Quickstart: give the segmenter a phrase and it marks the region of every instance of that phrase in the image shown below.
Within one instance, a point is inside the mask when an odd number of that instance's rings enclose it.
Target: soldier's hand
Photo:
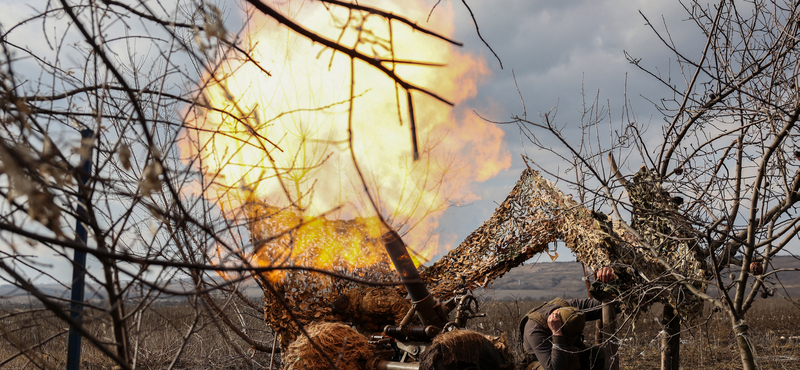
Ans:
[[[550,329],[553,334],[558,336],[562,335],[561,331],[562,323],[561,317],[559,314],[559,310],[555,308],[549,316],[547,322]]]
[[[598,270],[596,274],[596,280],[598,280],[604,283],[610,282],[610,281],[614,280],[615,277],[613,271],[610,267],[603,267]]]

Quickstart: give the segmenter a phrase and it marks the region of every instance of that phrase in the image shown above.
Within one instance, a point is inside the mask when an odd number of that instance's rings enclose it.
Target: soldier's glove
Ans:
[[[614,299],[615,297],[619,296],[620,292],[620,287],[617,282],[617,279],[607,283],[603,283],[599,281],[594,281],[591,286],[589,292],[592,297],[596,299],[601,301]]]

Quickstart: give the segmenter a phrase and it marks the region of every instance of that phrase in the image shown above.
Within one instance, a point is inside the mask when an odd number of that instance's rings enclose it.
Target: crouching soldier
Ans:
[[[594,321],[602,318],[601,302],[594,299],[575,299],[565,300],[557,298],[533,310],[522,318],[520,325],[523,347],[528,365],[525,370],[603,370],[605,362],[599,347],[587,347],[583,342],[582,334],[586,321]],[[597,271],[597,280],[606,283],[614,279],[613,271],[608,267],[604,267]]]

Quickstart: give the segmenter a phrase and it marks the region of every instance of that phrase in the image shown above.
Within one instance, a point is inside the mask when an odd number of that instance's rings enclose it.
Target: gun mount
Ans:
[[[420,369],[420,357],[442,333],[465,328],[468,319],[486,315],[478,313],[478,303],[476,298],[466,290],[457,291],[455,296],[445,301],[441,302],[431,295],[413,262],[404,243],[396,232],[390,231],[382,235],[381,240],[406,289],[411,303],[411,307],[399,325],[387,325],[381,335],[373,335],[370,339],[370,343],[376,346],[376,355],[367,362],[367,370],[395,370]],[[454,320],[449,320],[449,314],[456,309]],[[481,336],[478,340],[489,341]],[[413,323],[415,317],[420,324]]]
[[[454,307],[451,300],[444,305],[434,298],[428,291],[402,240],[396,232],[390,231],[382,235],[381,240],[407,291],[412,305],[409,315],[402,321],[407,324],[411,320],[409,316],[415,314],[423,326],[434,336],[444,327],[448,320],[447,316]]]
[[[360,245],[369,245],[370,257],[379,261],[370,267],[370,279],[385,281],[391,279],[399,273],[413,306],[396,289],[363,287],[351,281],[296,271],[278,285],[280,298],[292,308],[293,321],[280,301],[265,292],[265,317],[280,336],[282,346],[287,346],[298,337],[295,322],[304,325],[325,322],[347,322],[378,349],[374,352],[365,353],[356,360],[370,363],[369,369],[423,369],[418,362],[443,338],[469,330],[453,330],[465,327],[467,321],[477,314],[477,301],[469,292],[478,287],[484,287],[530,257],[542,252],[552,240],[563,240],[582,262],[594,269],[619,261],[652,279],[664,274],[657,263],[640,250],[631,236],[620,232],[610,220],[597,218],[594,213],[577,203],[534,170],[526,169],[505,201],[497,208],[493,216],[455,248],[426,269],[418,273],[397,233],[391,232],[379,238],[356,221],[335,221],[337,227],[332,229],[362,228],[365,233]],[[269,224],[254,222],[251,230],[254,240],[272,240],[270,236],[281,231],[268,228]],[[672,253],[669,257],[686,263],[685,276],[697,276],[700,272],[689,253]],[[254,206],[253,219],[264,219],[277,212],[274,208]],[[465,349],[461,341],[453,348],[460,348],[454,356],[461,357],[483,352]],[[341,346],[333,346],[329,356],[340,356]],[[277,242],[291,244],[290,236],[285,236]],[[369,335],[387,327],[386,333],[370,337]],[[315,351],[308,350],[301,355],[313,356]],[[637,302],[638,295],[632,294],[629,298]],[[323,363],[312,370],[326,369]],[[386,252],[379,250],[381,241]],[[394,264],[396,272],[390,269],[390,263]],[[299,215],[290,219],[303,220]]]

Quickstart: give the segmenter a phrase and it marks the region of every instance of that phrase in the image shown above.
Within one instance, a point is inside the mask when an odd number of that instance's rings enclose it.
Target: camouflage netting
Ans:
[[[396,325],[400,323],[411,307],[410,301],[400,294],[398,289],[388,288],[360,287],[347,291],[333,303],[333,310],[353,322],[358,330],[363,333],[370,332],[382,332],[385,326],[391,324]]]
[[[422,273],[423,278],[431,283],[429,289],[436,297],[448,297],[465,282],[469,290],[487,285],[534,255],[543,252],[548,244],[556,240],[563,240],[579,260],[595,271],[604,266],[611,266],[620,278],[624,290],[632,286],[634,278],[642,278],[652,284],[668,287],[674,286],[675,281],[649,252],[638,243],[632,234],[614,227],[606,215],[590,211],[563,193],[551,182],[545,179],[535,170],[527,168],[513,190],[488,221],[471,234],[458,246]],[[675,237],[692,239],[694,234],[684,226],[676,226],[677,213],[675,204],[657,181],[637,174],[629,189],[633,205],[639,205],[633,224],[646,239],[658,246],[661,256],[675,267],[675,271],[689,278],[703,278],[705,263],[694,254],[692,242],[675,242]],[[697,313],[697,299],[679,289],[679,293],[672,295],[669,301],[674,304],[679,296],[681,314],[689,318]],[[644,297],[629,293],[625,298],[633,306],[641,306]],[[698,288],[705,291],[705,286],[698,284]]]
[[[520,179],[509,195],[495,211],[492,217],[471,234],[459,245],[422,273],[423,278],[431,283],[429,290],[438,297],[451,295],[461,284],[462,278],[466,280],[468,290],[483,287],[533,256],[544,251],[551,242],[561,239],[575,253],[578,259],[593,269],[611,265],[614,258],[613,243],[607,242],[609,235],[601,229],[590,211],[562,193],[555,185],[540,176],[538,172],[529,168],[524,171]]]
[[[624,181],[623,183],[629,195],[633,209],[630,226],[640,235],[642,248],[653,249],[651,253],[643,250],[641,258],[647,262],[644,266],[649,267],[647,277],[654,280],[670,282],[675,280],[670,276],[664,277],[664,269],[652,256],[654,252],[665,259],[668,264],[674,267],[674,271],[690,280],[699,291],[705,292],[706,288],[707,271],[696,233],[687,220],[677,212],[683,201],[681,197],[672,197],[662,186],[662,181],[655,171],[641,167],[630,182]],[[677,286],[666,298],[668,303],[679,308],[681,315],[687,318],[702,310],[703,301],[689,292],[682,286]],[[621,262],[633,264],[629,259]]]
[[[420,356],[420,370],[452,369],[501,370],[512,370],[515,366],[513,358],[502,337],[487,337],[479,333],[467,330],[454,330],[437,336],[432,343]]]
[[[328,249],[334,251],[349,247],[349,253],[356,255],[360,261],[371,261],[365,267],[355,268],[339,254],[329,254],[323,262],[328,265],[325,270],[349,276],[375,281],[393,281],[397,279],[395,272],[389,267],[391,263],[380,240],[380,231],[371,230],[368,220],[360,219],[343,221],[320,218],[312,221],[305,220],[299,211],[279,208],[257,203],[251,203],[246,206],[248,225],[253,243],[256,247],[255,262],[262,266],[317,266],[325,248],[334,245],[340,247]],[[358,283],[314,272],[285,270],[272,273],[266,273],[259,277],[263,284],[269,284],[292,311],[297,320],[304,325],[314,321],[342,321],[360,315],[378,324],[397,324],[394,318],[399,316],[401,320],[410,305],[393,289],[381,289],[367,288]],[[297,337],[298,329],[285,308],[276,297],[265,290],[265,317],[269,325],[280,335],[281,344],[284,348]],[[333,313],[333,304],[338,298],[347,297],[366,297],[361,303]],[[392,311],[403,310],[398,314]]]
[[[632,234],[613,224],[605,214],[592,212],[563,193],[551,182],[532,169],[526,169],[513,190],[488,221],[466,238],[462,243],[421,273],[433,295],[442,300],[449,298],[460,288],[474,289],[485,286],[546,248],[554,240],[563,240],[579,260],[595,271],[604,266],[612,266],[626,292],[638,281],[668,289],[650,289],[647,297],[633,291],[625,294],[623,308],[640,307],[653,301],[653,292],[658,292],[658,298],[678,307],[685,319],[694,316],[701,305],[699,299],[685,291],[652,255],[648,246],[652,246],[681,276],[698,281],[696,287],[704,292],[705,264],[696,254],[697,246],[692,228],[678,215],[676,198],[670,197],[650,170],[640,170],[626,186],[634,208],[631,225],[646,243],[639,243]],[[305,235],[297,226],[305,222],[300,212],[253,203],[247,209],[250,231],[262,266],[286,264],[311,266],[307,260],[317,258],[326,245],[348,246],[348,251],[372,262],[367,267],[355,268],[338,259],[339,255],[329,255],[331,271],[375,281],[395,281],[397,277],[376,232],[362,219],[343,221],[317,220],[317,228],[325,230],[324,234]],[[380,330],[381,325],[398,323],[408,309],[402,288],[367,288],[353,282],[312,272],[290,271],[282,275],[266,274],[260,277],[263,283],[272,285],[302,325],[317,321],[352,321],[362,331]],[[297,337],[298,329],[284,307],[272,294],[265,292],[265,319],[279,334],[284,348]],[[300,240],[304,250],[296,249]]]
[[[301,336],[289,346],[283,356],[283,370],[325,370],[331,368],[330,363],[336,364],[339,370],[361,370],[365,368],[366,361],[373,355],[374,347],[368,343],[367,338],[360,334],[350,327],[344,324],[327,322],[316,322],[306,326],[307,331],[320,350],[310,344],[308,337]]]

